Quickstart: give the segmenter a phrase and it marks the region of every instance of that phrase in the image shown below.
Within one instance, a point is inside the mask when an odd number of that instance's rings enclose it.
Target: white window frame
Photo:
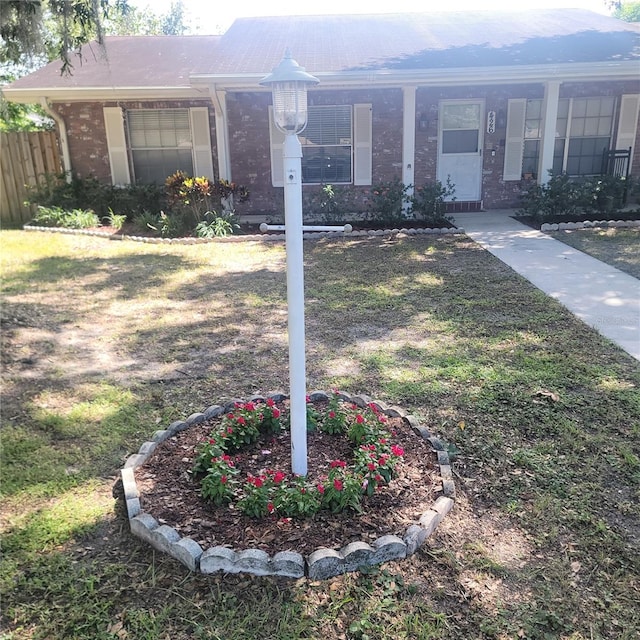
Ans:
[[[335,184],[371,185],[372,181],[372,104],[351,104],[351,180],[347,183],[341,182]],[[274,123],[272,106],[269,106],[269,123],[271,170],[272,184],[275,188],[284,186],[283,161],[284,134],[278,130]],[[300,135],[301,143],[304,143],[304,130]],[[303,182],[304,186],[318,183]],[[303,144],[303,157],[306,144]],[[327,105],[327,107],[334,107],[339,105]]]

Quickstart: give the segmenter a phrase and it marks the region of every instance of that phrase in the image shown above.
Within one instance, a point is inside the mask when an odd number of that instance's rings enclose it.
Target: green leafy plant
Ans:
[[[204,238],[225,237],[233,234],[235,230],[239,229],[240,227],[237,221],[237,217],[232,213],[218,214],[209,211],[204,213],[204,220],[200,221],[196,226],[195,231],[196,236]]]
[[[596,176],[584,178],[573,178],[565,174],[554,176],[544,185],[533,184],[522,194],[519,214],[530,217],[538,222],[545,222],[564,216],[568,218],[596,213],[603,214],[611,214],[617,212],[624,204],[625,197],[629,191],[633,191],[633,182],[623,177],[611,176]]]
[[[239,473],[235,466],[233,461],[229,455],[225,454],[218,456],[213,456],[209,462],[205,478],[203,478],[201,485],[201,492],[203,497],[212,501],[214,504],[219,505],[231,502],[234,496],[237,483],[235,476]]]
[[[405,217],[403,207],[409,203],[408,191],[408,187],[401,182],[397,177],[391,181],[379,183],[372,188],[371,193],[371,204],[369,212],[369,218],[373,221],[381,224],[390,225],[400,223]]]
[[[343,410],[342,405],[336,392],[332,392],[329,401],[328,406],[324,414],[320,425],[320,429],[325,432],[332,435],[342,434],[345,432],[347,424],[347,413]]]
[[[33,224],[41,226],[58,227],[79,229],[96,227],[100,226],[100,222],[97,216],[93,210],[74,209],[70,210],[55,206],[51,207],[38,206],[38,211],[32,221]]]
[[[124,214],[115,214],[111,208],[109,210],[109,215],[104,218],[107,222],[108,225],[118,230],[121,230],[127,220],[127,216]]]
[[[189,176],[184,172],[178,171],[167,178],[165,182],[165,192],[169,207],[172,211],[181,212],[196,229],[201,222],[214,222],[213,228],[210,224],[200,227],[200,233],[209,233],[209,231],[222,230],[227,234],[235,230],[232,220],[229,216],[235,212],[235,202],[245,202],[249,197],[249,192],[246,187],[221,179],[214,181],[204,177]],[[216,218],[220,218],[222,222],[215,224]],[[226,222],[232,223],[227,226]]]
[[[145,233],[151,231],[159,234],[160,220],[159,214],[155,214],[147,210],[145,210],[134,217],[133,222],[134,227],[140,232]]]
[[[409,199],[410,207],[409,213],[419,219],[432,224],[439,224],[451,220],[451,217],[446,216],[446,199],[454,202],[455,186],[451,181],[448,175],[444,184],[437,180],[419,187],[415,187],[413,193]]]

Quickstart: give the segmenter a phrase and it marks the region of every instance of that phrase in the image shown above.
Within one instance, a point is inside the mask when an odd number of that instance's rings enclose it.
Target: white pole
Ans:
[[[285,231],[287,275],[288,324],[289,342],[290,412],[292,473],[303,476],[307,475],[307,440],[306,393],[305,336],[303,256],[301,167],[302,150],[297,135],[291,134],[285,136],[284,151],[284,185]]]

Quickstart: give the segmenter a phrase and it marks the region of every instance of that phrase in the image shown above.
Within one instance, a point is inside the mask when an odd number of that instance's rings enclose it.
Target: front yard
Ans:
[[[448,442],[455,459],[457,504],[428,543],[408,560],[321,583],[241,576],[198,577],[130,537],[125,516],[114,508],[111,490],[122,461],[156,430],[222,399],[287,388],[285,246],[257,241],[187,246],[137,244],[90,237],[3,231],[2,241],[2,495],[2,640],[51,639],[118,640],[254,639],[263,638],[390,639],[633,639],[640,631],[640,365],[465,237],[323,239],[305,243],[308,389],[339,388],[403,406]]]

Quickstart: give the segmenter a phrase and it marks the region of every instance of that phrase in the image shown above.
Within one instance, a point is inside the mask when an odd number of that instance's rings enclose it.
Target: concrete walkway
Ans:
[[[584,322],[615,343],[636,359],[640,360],[640,280],[562,243],[513,219],[513,211],[503,210],[478,213],[460,213],[454,215],[456,226],[463,227],[467,235],[541,290],[557,300]]]

